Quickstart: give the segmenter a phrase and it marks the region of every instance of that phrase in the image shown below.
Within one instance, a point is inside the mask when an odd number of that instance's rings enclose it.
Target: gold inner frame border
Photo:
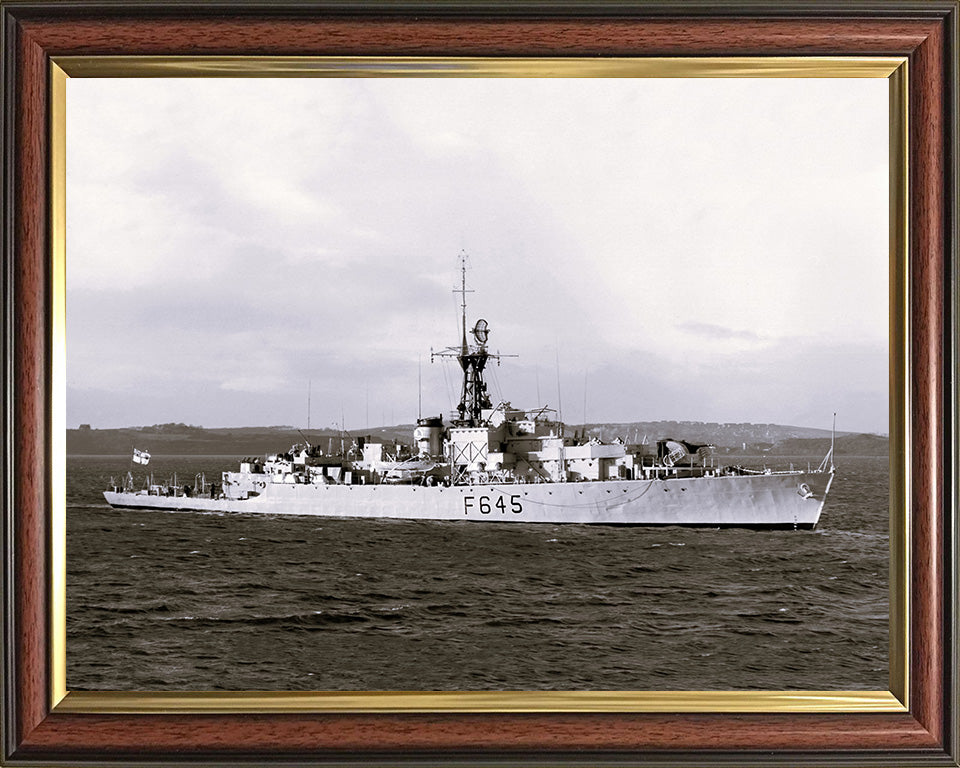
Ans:
[[[836,713],[908,711],[910,640],[910,497],[909,330],[908,62],[906,57],[815,56],[811,57],[568,58],[140,56],[56,56],[51,59],[49,81],[51,324],[51,407],[50,614],[50,706],[57,713],[165,714],[184,713],[441,713],[507,712]],[[68,691],[66,681],[66,86],[70,77],[128,78],[257,77],[536,77],[886,78],[889,83],[889,119],[890,515],[890,582],[889,691],[524,691],[192,692]]]

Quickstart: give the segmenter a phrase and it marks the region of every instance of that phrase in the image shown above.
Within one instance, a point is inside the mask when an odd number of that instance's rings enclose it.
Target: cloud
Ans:
[[[688,333],[707,339],[722,340],[730,340],[754,342],[761,341],[763,337],[752,331],[732,329],[709,323],[695,322],[677,323],[677,328]]]
[[[221,389],[225,390],[252,393],[267,393],[278,390],[283,384],[284,380],[278,377],[264,376],[266,377],[239,377],[224,381],[220,385]]]
[[[836,397],[871,402],[878,431],[886,424],[886,407],[873,395],[885,386],[887,315],[886,95],[882,81],[741,81],[362,79],[282,80],[77,80],[68,82],[68,376],[71,422],[275,423],[295,420],[311,380],[322,419],[337,420],[342,406],[356,425],[372,411],[415,414],[417,357],[459,341],[457,254],[469,252],[469,322],[482,315],[491,323],[491,349],[519,355],[494,371],[509,398],[529,404],[553,378],[559,352],[563,380],[590,381],[587,399],[603,379],[612,382],[595,406],[611,418],[635,412],[640,401],[702,413],[734,414],[749,404],[774,422],[815,415],[822,383],[855,363],[881,382],[835,380]],[[456,372],[435,367],[423,393],[446,409],[456,397]],[[814,342],[800,342],[802,364],[782,352],[798,339],[817,340],[855,356],[814,354]]]

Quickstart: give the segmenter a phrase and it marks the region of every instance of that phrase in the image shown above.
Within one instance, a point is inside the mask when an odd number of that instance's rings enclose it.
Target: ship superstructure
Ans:
[[[526,411],[506,402],[491,402],[484,375],[488,362],[505,357],[488,349],[491,326],[482,318],[467,330],[465,261],[461,260],[461,322],[459,344],[431,353],[431,358],[455,358],[462,372],[460,401],[451,417],[420,417],[413,431],[413,448],[388,451],[384,444],[360,438],[345,452],[329,454],[306,441],[287,452],[242,461],[238,470],[223,472],[220,484],[201,481],[199,487],[152,483],[142,490],[133,490],[131,476],[123,486],[115,484],[103,494],[110,505],[139,508],[312,515],[336,517],[384,517],[413,519],[656,525],[815,527],[835,473],[832,447],[817,469],[776,471],[717,464],[714,446],[664,438],[649,446],[631,446],[619,439],[607,442],[585,435],[565,436],[563,423],[546,408]]]

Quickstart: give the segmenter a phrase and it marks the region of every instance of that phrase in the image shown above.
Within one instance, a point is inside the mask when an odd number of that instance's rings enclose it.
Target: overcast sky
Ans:
[[[671,419],[728,422],[765,422],[829,428],[834,410],[841,430],[886,432],[888,393],[887,82],[882,79],[299,79],[69,79],[67,86],[67,325],[68,425],[120,426],[175,422],[212,426],[307,424],[307,388],[312,389],[311,425],[356,428],[411,421],[417,416],[419,360],[424,415],[450,411],[459,397],[456,361],[430,364],[430,351],[458,342],[458,255],[468,253],[468,321],[489,320],[491,348],[510,355],[489,376],[492,395],[523,407],[558,406],[558,369],[564,419],[569,423]]]

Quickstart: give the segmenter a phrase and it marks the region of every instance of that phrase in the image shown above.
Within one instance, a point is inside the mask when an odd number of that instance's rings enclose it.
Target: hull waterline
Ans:
[[[243,500],[165,496],[117,491],[104,491],[105,500],[113,506],[142,509],[353,518],[376,518],[625,525],[660,525],[812,528],[817,524],[834,475],[828,472],[788,472],[750,475],[569,483],[497,484],[450,486],[394,485],[329,485],[268,483],[260,495]]]

